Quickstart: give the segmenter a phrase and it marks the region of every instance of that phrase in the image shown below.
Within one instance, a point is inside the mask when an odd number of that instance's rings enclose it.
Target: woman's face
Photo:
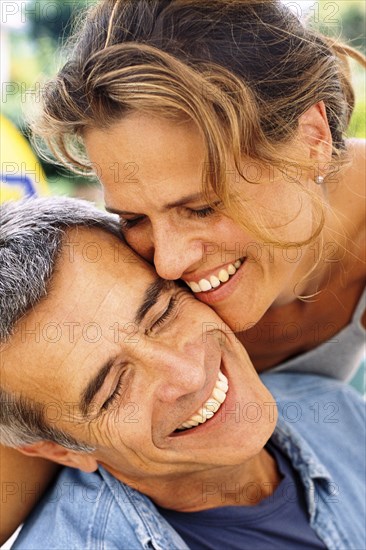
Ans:
[[[228,216],[218,203],[218,212],[211,209],[202,194],[202,176],[210,171],[204,164],[205,153],[202,138],[192,123],[176,123],[163,119],[135,113],[106,129],[91,129],[85,136],[87,152],[104,187],[106,207],[120,215],[123,231],[130,246],[146,259],[154,264],[159,275],[167,280],[183,279],[192,289],[198,299],[211,305],[222,318],[236,331],[242,331],[257,322],[271,305],[280,305],[294,299],[294,287],[309,266],[303,249],[294,246],[284,249],[267,243],[245,230]],[[232,166],[228,166],[226,173],[228,184],[246,200],[249,207],[274,234],[279,239],[289,243],[300,242],[310,237],[313,231],[312,209],[306,196],[299,195],[298,189],[268,167],[246,160],[241,168],[248,177],[256,178],[261,174],[258,184],[249,183],[236,174]],[[212,203],[218,202],[218,198],[212,193]]]

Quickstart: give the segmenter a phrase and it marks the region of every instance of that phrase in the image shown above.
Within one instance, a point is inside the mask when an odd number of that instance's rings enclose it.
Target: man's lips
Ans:
[[[228,380],[227,378],[220,369],[214,386],[208,399],[194,413],[189,416],[187,420],[180,424],[177,428],[171,435],[172,436],[182,435],[188,432],[194,431],[209,422],[215,417],[224,401],[225,401],[228,390]]]

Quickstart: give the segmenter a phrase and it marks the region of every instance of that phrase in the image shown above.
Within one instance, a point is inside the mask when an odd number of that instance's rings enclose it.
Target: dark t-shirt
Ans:
[[[177,512],[158,507],[161,514],[180,535],[191,550],[248,550],[322,550],[326,548],[315,532],[310,526],[306,506],[303,487],[298,475],[285,455],[272,445],[268,445],[267,449],[276,459],[282,479],[273,494],[261,500],[259,504],[252,506],[227,506],[195,512]],[[254,495],[260,488],[255,486],[239,487],[215,487],[213,483],[208,491],[221,490],[223,499],[226,491],[246,491],[247,496]]]

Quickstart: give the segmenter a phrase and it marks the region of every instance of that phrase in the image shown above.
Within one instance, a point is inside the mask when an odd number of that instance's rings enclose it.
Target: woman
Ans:
[[[185,280],[199,299],[210,304],[240,338],[258,371],[271,368],[318,372],[343,379],[349,378],[360,363],[365,324],[364,305],[364,206],[365,150],[363,142],[344,139],[354,106],[354,94],[349,79],[347,55],[365,64],[364,58],[354,50],[304,28],[297,18],[279,1],[237,0],[160,0],[150,1],[101,1],[87,15],[66,65],[44,91],[42,115],[34,124],[35,134],[47,143],[57,160],[77,171],[96,173],[104,186],[107,208],[121,216],[121,227],[129,244],[145,258],[154,263],[160,277]],[[19,504],[14,514],[20,518]]]

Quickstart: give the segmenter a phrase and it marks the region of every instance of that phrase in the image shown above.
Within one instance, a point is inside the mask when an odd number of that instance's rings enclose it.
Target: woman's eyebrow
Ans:
[[[165,210],[185,205],[185,204],[201,200],[206,200],[203,192],[196,192],[198,193],[191,194],[183,197],[177,200],[166,204],[161,207],[161,210]],[[105,210],[113,214],[116,214],[122,216],[128,215],[132,215],[137,214],[134,212],[116,209],[105,205]]]

